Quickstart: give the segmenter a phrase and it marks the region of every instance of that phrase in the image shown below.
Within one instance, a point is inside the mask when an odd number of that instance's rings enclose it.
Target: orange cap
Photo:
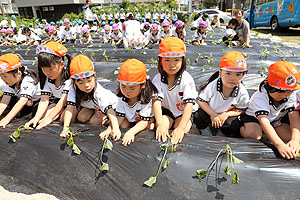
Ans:
[[[221,59],[220,64],[220,69],[228,71],[232,71],[241,72],[247,71],[247,65],[246,61],[244,57],[241,53],[236,51],[226,53]]]
[[[14,54],[9,54],[11,53],[3,55],[0,58],[0,73],[8,72],[16,69],[20,67],[22,64],[18,56]]]
[[[51,42],[47,42],[45,45],[41,45],[37,46],[36,51],[37,55],[38,54],[42,52],[45,52],[51,54],[61,57],[65,55],[67,52],[68,51],[66,47],[65,47],[61,44],[57,42],[53,41],[49,41]]]
[[[78,79],[82,78],[86,78],[95,74],[94,67],[92,62],[87,56],[83,55],[79,55],[75,57],[74,57],[71,62],[70,65],[70,72],[71,78]]]
[[[123,84],[128,85],[134,85],[141,84],[145,82],[147,77],[146,72],[146,67],[144,63],[136,59],[127,59],[121,66],[119,72],[119,76],[118,81]]]
[[[160,43],[159,50],[159,55],[157,56],[164,57],[181,57],[185,56],[186,52],[186,48],[184,42],[180,39],[176,37],[167,37]]]
[[[285,90],[295,90],[300,89],[300,84],[299,86],[300,79],[300,75],[298,70],[296,66],[293,64],[286,61],[280,61],[270,65],[269,69],[269,73],[267,79],[269,85],[275,88]]]

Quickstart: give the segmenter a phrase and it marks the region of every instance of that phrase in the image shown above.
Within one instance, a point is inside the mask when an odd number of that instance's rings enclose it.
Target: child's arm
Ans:
[[[268,116],[264,115],[259,115],[258,118],[260,124],[263,131],[275,146],[279,152],[282,157],[288,159],[295,158],[296,156],[295,152],[293,152],[292,148],[291,148],[281,140],[281,139],[278,135],[275,130],[272,126],[268,118]]]
[[[42,95],[41,98],[40,102],[39,102],[37,111],[34,117],[30,121],[25,124],[27,126],[33,125],[33,128],[35,128],[42,117],[46,111],[49,104],[49,96],[47,95]]]
[[[156,133],[156,139],[160,142],[162,138],[163,143],[164,142],[167,140],[167,136],[169,135],[168,131],[168,127],[165,126],[164,123],[162,116],[162,110],[161,101],[159,100],[155,100],[153,103],[153,108],[154,114],[156,121],[157,126]]]
[[[110,121],[112,129],[113,136],[114,140],[119,140],[121,136],[121,132],[119,128],[118,118],[117,117],[114,110],[111,108],[107,111],[107,115]]]
[[[137,122],[135,126],[128,130],[125,134],[123,138],[122,144],[125,146],[129,145],[134,142],[134,138],[136,134],[146,129],[148,125],[149,122],[144,120],[140,120],[142,121]]]
[[[174,130],[172,133],[172,144],[177,144],[177,143],[182,141],[183,137],[184,137],[185,129],[191,117],[192,112],[193,108],[193,103],[187,103],[184,105],[184,109],[183,114],[180,121],[179,125]]]
[[[1,116],[7,107],[11,99],[11,96],[7,95],[3,95],[2,99],[0,103],[0,116]]]
[[[21,97],[17,103],[16,103],[12,109],[0,122],[0,127],[4,127],[4,129],[6,125],[10,123],[10,122],[22,109],[27,102],[28,100],[29,99],[25,97]]]
[[[222,124],[221,119],[220,119],[218,114],[213,110],[211,108],[208,104],[207,102],[198,101],[198,104],[202,110],[203,109],[210,117],[212,122],[212,126],[218,128],[222,126]]]
[[[55,118],[63,109],[66,104],[67,100],[67,94],[64,93],[59,101],[51,113],[46,117],[40,121],[38,127],[37,125],[37,129],[40,129],[50,124]]]
[[[99,135],[100,138],[102,139],[106,136],[111,134],[112,132],[112,125],[110,122],[110,124],[105,131],[101,132]],[[123,122],[125,118],[126,117],[123,117],[117,116],[118,123],[119,127]]]
[[[68,105],[65,112],[64,117],[64,124],[63,129],[60,135],[62,137],[68,137],[68,132],[67,134],[68,128],[69,124],[70,125],[73,114],[74,113],[76,112],[76,106],[70,105]]]
[[[290,123],[291,135],[291,139],[288,143],[288,146],[292,148],[294,148],[296,155],[300,150],[300,122],[300,116],[298,111],[291,111],[293,112],[289,112],[288,115]]]

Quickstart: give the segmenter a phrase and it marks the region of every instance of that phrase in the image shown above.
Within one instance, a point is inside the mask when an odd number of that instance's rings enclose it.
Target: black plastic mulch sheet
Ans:
[[[120,142],[113,142],[114,146],[113,150],[105,152],[104,160],[109,164],[110,169],[109,173],[103,173],[98,170],[99,155],[103,142],[98,139],[98,134],[103,128],[86,125],[74,124],[72,128],[80,132],[75,138],[75,142],[82,151],[81,155],[74,155],[64,140],[58,137],[62,127],[55,124],[40,130],[35,130],[22,134],[20,139],[15,143],[9,143],[8,135],[13,132],[12,128],[0,129],[0,182],[3,187],[12,191],[28,193],[43,192],[53,195],[60,199],[96,200],[103,199],[195,199],[280,199],[298,199],[300,195],[299,189],[300,181],[300,160],[285,160],[276,157],[271,149],[264,144],[256,141],[218,137],[210,137],[193,134],[186,135],[181,145],[177,146],[177,151],[172,155],[170,164],[167,169],[161,172],[155,185],[151,188],[144,187],[143,182],[151,176],[155,175],[162,156],[160,145],[154,138],[154,132],[145,131],[137,136],[135,142],[128,147],[123,147]],[[206,169],[213,160],[220,149],[224,148],[226,144],[230,145],[236,157],[242,159],[244,163],[234,165],[241,182],[237,185],[231,184],[231,179],[223,171],[227,163],[226,158],[218,160],[218,168],[211,172],[208,177],[200,181],[195,177],[197,169]],[[18,125],[25,121],[18,121]]]

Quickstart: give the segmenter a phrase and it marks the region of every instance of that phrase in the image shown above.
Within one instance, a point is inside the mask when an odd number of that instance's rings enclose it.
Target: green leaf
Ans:
[[[106,139],[103,147],[106,149],[112,150],[113,146],[112,142],[111,141],[107,139],[107,141]]]
[[[80,155],[81,153],[81,151],[75,143],[73,143],[73,148],[72,146],[73,151],[75,154]]]
[[[156,182],[156,177],[151,176],[148,180],[144,182],[145,185],[149,187],[152,187]]]
[[[168,150],[167,149],[167,144],[162,144],[160,147],[162,151]]]
[[[33,128],[28,126],[23,125],[25,126],[23,127],[27,130],[33,130]]]
[[[239,179],[238,175],[236,171],[234,171],[232,178],[232,184],[239,184]]]
[[[15,139],[19,138],[20,136],[20,130],[18,129],[16,129],[12,135]]]
[[[67,142],[67,143],[71,148],[74,143],[74,141],[73,137],[70,137]]]
[[[14,142],[15,144],[16,140],[12,135],[8,137],[12,140],[13,144]]]
[[[70,133],[74,133],[72,128],[69,126],[67,127]]]
[[[224,170],[225,174],[229,176],[231,176],[231,170],[229,166],[227,165]]]
[[[175,153],[177,149],[177,145],[173,145],[173,150]]]
[[[197,175],[197,176],[200,180],[206,177],[207,171],[209,170],[201,169],[203,170],[198,170],[196,171]]]
[[[99,170],[104,171],[109,171],[109,165],[106,163],[101,163],[99,169]]]
[[[300,153],[299,153],[295,155],[297,156],[295,157],[300,157]]]
[[[232,155],[232,161],[237,164],[243,163],[243,161]]]
[[[163,170],[164,168],[165,170],[170,163],[170,160],[166,160],[163,166]]]

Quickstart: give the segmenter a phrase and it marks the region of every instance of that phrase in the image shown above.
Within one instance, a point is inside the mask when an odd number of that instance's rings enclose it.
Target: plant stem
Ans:
[[[105,148],[104,147],[107,141],[107,136],[105,136],[105,140],[103,144],[100,156],[100,161],[101,165],[103,162],[102,158],[103,154]]]
[[[170,145],[169,146],[170,141],[170,137],[169,136],[168,141],[167,147],[165,151],[162,159],[160,163],[160,165],[158,169],[157,173],[155,177],[158,177],[159,174],[164,160],[165,160],[165,157],[167,153],[168,149]]]
[[[221,149],[217,155],[214,161],[207,170],[208,171],[210,171],[212,169],[220,155],[224,149]]]

